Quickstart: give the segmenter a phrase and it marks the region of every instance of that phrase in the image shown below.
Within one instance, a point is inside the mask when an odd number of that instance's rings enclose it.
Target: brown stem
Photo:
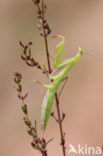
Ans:
[[[49,55],[48,46],[47,37],[45,33],[45,28],[44,30],[44,35],[45,43],[46,51],[47,61],[49,73],[51,73],[52,72],[50,62]]]
[[[65,140],[62,126],[61,117],[60,113],[59,100],[57,95],[57,91],[55,94],[56,107],[57,109],[58,120],[59,122],[58,121],[59,125],[61,139],[61,143],[63,154],[63,156],[66,156],[65,147]],[[49,73],[51,73],[52,72],[50,62],[49,56],[48,43],[47,36],[45,32],[45,28],[43,28],[45,43],[46,51],[47,61]],[[43,0],[42,1],[42,11],[43,21],[44,19],[44,4]],[[42,155],[45,156],[47,155]]]
[[[58,118],[59,123],[58,121],[59,125],[60,132],[61,138],[61,142],[63,154],[63,156],[66,156],[65,147],[65,138],[64,137],[62,125],[60,112],[59,101],[57,94],[57,93],[56,91],[55,96],[56,105]],[[47,57],[48,59],[48,63],[49,61],[48,66],[49,71],[51,74],[51,69],[49,57],[49,53],[48,53]],[[47,49],[48,52],[48,45],[47,47],[48,43],[46,39],[46,45],[45,45]]]
[[[61,142],[63,154],[63,156],[66,156],[65,147],[65,138],[64,137],[62,125],[60,112],[59,101],[57,94],[57,93],[56,91],[55,96],[56,105],[57,109],[58,119],[59,123],[58,121],[59,125],[60,132],[61,138]]]
[[[45,151],[46,152],[42,152],[42,156],[47,156],[47,152]]]
[[[60,112],[59,101],[57,94],[57,93],[56,91],[55,96],[56,105],[58,118],[59,123],[58,121],[59,125],[60,132],[61,138],[61,142],[63,154],[63,156],[66,156],[65,147],[65,141],[63,131],[62,125]],[[45,37],[45,41],[46,51],[47,58],[48,66],[49,73],[51,73],[52,70],[51,69],[50,63],[48,50],[48,46],[47,37]]]
[[[48,45],[46,31],[45,33],[45,28],[43,27],[44,36],[45,44],[46,51],[47,61],[49,73],[51,73],[52,72],[50,62],[50,61],[49,57],[50,59],[49,54]],[[42,23],[44,20],[44,0],[42,0]]]

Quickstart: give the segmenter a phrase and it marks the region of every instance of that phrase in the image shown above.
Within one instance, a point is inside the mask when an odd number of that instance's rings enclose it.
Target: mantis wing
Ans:
[[[46,128],[50,113],[53,101],[55,93],[55,91],[50,91],[50,89],[48,89],[45,96],[44,97],[41,109],[41,128],[45,130],[45,128]]]

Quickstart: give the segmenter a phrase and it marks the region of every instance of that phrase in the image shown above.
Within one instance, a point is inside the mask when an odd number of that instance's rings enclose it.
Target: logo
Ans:
[[[101,147],[97,146],[98,147],[88,146],[86,144],[83,146],[82,147],[79,143],[77,147],[75,147],[71,144],[69,145],[70,147],[68,154],[69,155],[73,153],[80,155],[86,155],[84,154],[92,155],[90,154],[95,155],[101,155],[102,154],[102,150]]]

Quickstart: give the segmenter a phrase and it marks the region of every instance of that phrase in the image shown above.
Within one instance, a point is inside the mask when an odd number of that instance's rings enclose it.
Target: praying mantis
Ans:
[[[61,69],[63,70],[61,71],[56,75],[49,74],[51,75],[49,75],[49,79],[52,81],[51,84],[43,84],[44,87],[48,88],[48,89],[44,97],[41,108],[41,127],[44,131],[45,130],[50,114],[54,98],[56,92],[60,84],[67,76],[67,74],[71,68],[75,65],[75,63],[79,61],[80,57],[83,55],[83,50],[80,48],[78,48],[78,51],[75,57],[67,59],[63,61],[60,60],[63,49],[64,49],[65,39],[64,37],[57,35],[59,36],[55,36],[57,37],[62,39],[62,40],[59,44],[56,49],[56,55],[54,63],[54,67],[58,69],[58,70]]]

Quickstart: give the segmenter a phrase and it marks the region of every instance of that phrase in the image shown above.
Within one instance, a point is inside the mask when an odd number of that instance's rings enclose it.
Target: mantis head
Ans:
[[[81,57],[84,53],[83,48],[82,50],[79,46],[78,51],[78,53],[80,53]]]

